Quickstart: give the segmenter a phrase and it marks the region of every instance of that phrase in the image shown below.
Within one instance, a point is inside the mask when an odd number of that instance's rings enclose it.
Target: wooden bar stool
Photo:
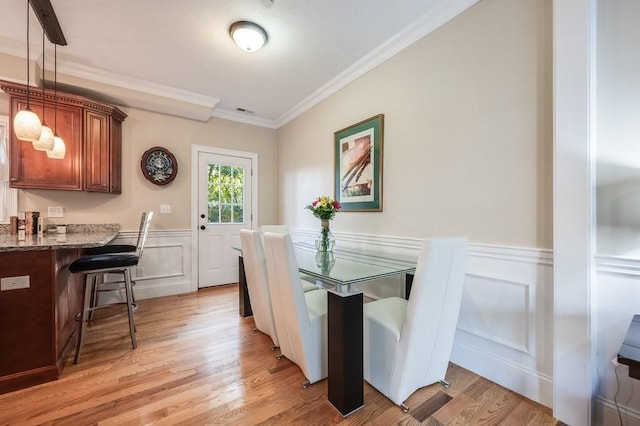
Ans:
[[[122,283],[124,287],[126,297],[125,301],[129,323],[129,331],[133,348],[137,348],[135,320],[134,316],[135,304],[132,287],[130,268],[139,263],[148,233],[153,212],[146,212],[143,216],[144,225],[138,239],[138,243],[135,252],[94,254],[80,257],[69,266],[70,273],[85,273],[83,302],[80,320],[75,358],[74,362],[78,363],[85,336],[86,323],[92,319],[94,310],[110,305],[98,306],[95,302],[95,296],[100,284],[98,278],[105,274],[122,274],[123,278]]]

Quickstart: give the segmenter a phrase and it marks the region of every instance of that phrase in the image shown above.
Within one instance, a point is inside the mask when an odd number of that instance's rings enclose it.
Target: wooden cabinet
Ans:
[[[86,166],[84,172],[86,191],[121,193],[121,120],[117,120],[110,114],[87,109],[84,114],[84,124],[85,158]]]
[[[44,108],[45,123],[65,141],[67,155],[61,160],[47,158],[46,152],[34,150],[31,143],[18,140],[12,131],[11,136],[10,186],[16,188],[72,190],[121,194],[121,183],[122,123],[127,116],[116,107],[80,96],[57,91],[57,126],[55,118],[55,101],[53,91],[48,90],[45,97]],[[26,86],[0,80],[0,88],[11,96],[11,118],[20,110],[26,108]],[[43,114],[42,89],[31,87],[30,92],[30,107],[42,120]]]
[[[0,292],[0,349],[0,390],[0,394],[57,379],[62,371],[66,359],[72,355],[75,345],[77,325],[75,317],[82,307],[83,274],[70,274],[67,266],[81,255],[81,249],[62,249],[60,250],[40,250],[0,252],[0,262],[3,266],[0,272],[0,277],[21,276],[29,276],[29,288]]]

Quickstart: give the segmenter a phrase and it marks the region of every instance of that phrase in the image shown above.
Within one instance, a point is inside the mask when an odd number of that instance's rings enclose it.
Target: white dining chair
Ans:
[[[276,329],[279,337],[281,354],[299,366],[307,380],[303,384],[304,388],[327,377],[328,373],[327,360],[327,290],[319,290],[308,292],[303,292],[291,237],[287,234],[266,232],[264,236],[268,281],[271,292]]]
[[[279,347],[279,341],[274,321],[271,297],[267,280],[265,258],[260,233],[254,230],[242,229],[240,235],[247,287],[252,308],[254,321],[257,329],[263,333],[271,337],[273,344],[272,349]]]
[[[410,409],[403,402],[419,388],[438,382],[448,386],[445,377],[452,349],[462,296],[468,242],[466,238],[449,238],[445,239],[429,239],[424,242],[415,273],[409,300],[394,297],[378,300],[364,305],[364,379],[396,404],[402,407],[405,412]]]

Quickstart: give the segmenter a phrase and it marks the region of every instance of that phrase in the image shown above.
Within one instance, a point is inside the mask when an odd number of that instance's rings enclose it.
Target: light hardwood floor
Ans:
[[[412,410],[407,414],[365,383],[365,408],[344,419],[326,401],[326,380],[305,389],[300,388],[304,378],[298,367],[286,359],[276,360],[268,336],[252,332],[254,320],[238,316],[237,285],[229,285],[188,294],[140,301],[137,313],[138,349],[131,349],[124,316],[90,325],[80,364],[74,365],[70,358],[61,378],[57,381],[0,396],[0,425],[30,425],[45,424],[68,425],[174,425],[232,424],[236,425],[279,424],[321,425],[339,423],[346,425],[550,425],[562,424],[552,418],[550,410],[453,364],[449,368],[447,378],[452,384],[446,389],[438,384],[426,387],[413,394],[406,403]]]

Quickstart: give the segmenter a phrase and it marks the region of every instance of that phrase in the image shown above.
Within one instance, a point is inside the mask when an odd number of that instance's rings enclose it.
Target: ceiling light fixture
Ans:
[[[236,21],[229,28],[229,33],[231,37],[241,49],[250,52],[258,51],[268,40],[268,36],[265,30],[258,24],[248,21]]]
[[[26,60],[27,66],[27,97],[26,95],[27,104],[26,109],[19,111],[14,118],[13,127],[16,137],[20,140],[30,142],[38,141],[41,135],[41,122],[37,115],[30,110],[30,87],[30,77],[29,70],[30,66],[29,49],[29,2],[26,0],[25,2],[27,6],[27,56]]]

